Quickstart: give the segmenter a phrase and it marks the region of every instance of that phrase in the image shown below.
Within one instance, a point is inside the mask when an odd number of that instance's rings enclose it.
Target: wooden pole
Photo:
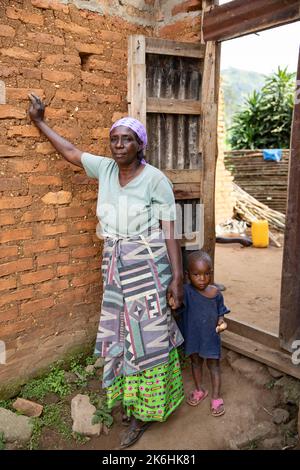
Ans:
[[[300,85],[300,49],[299,54],[297,77],[297,90],[293,118],[291,141],[291,150],[289,166],[288,199],[283,263],[282,274],[281,297],[280,320],[279,334],[281,347],[291,352],[294,350],[293,345],[293,340],[300,340],[300,95],[299,91]]]

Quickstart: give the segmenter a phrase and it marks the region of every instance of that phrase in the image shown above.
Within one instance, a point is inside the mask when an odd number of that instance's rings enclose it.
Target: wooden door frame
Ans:
[[[224,337],[224,344],[236,350],[296,377],[300,378],[300,371],[291,361],[291,356],[283,353],[282,348],[290,353],[293,351],[292,345],[293,339],[300,339],[300,309],[299,305],[300,295],[299,283],[300,273],[300,209],[300,101],[295,103],[292,132],[289,177],[289,191],[285,237],[281,292],[280,323],[279,336],[273,335],[241,322],[229,320],[231,333]],[[280,26],[300,20],[300,0],[254,0],[250,2],[246,0],[235,0],[220,6],[215,2],[203,0],[202,37],[208,49],[211,44],[220,44],[226,40],[241,37],[248,34]],[[300,52],[299,55],[297,80],[300,80]],[[265,347],[262,352],[260,346]],[[247,343],[242,343],[244,338]]]

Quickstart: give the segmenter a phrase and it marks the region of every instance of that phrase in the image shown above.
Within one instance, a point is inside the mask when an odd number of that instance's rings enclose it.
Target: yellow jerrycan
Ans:
[[[259,248],[265,248],[269,246],[269,230],[268,221],[266,220],[256,220],[254,221],[253,221],[251,226],[252,238],[253,246]]]

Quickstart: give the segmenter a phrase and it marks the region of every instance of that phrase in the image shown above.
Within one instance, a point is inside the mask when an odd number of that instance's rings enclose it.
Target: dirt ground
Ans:
[[[217,418],[212,416],[210,412],[210,398],[208,397],[198,406],[192,407],[184,402],[165,423],[154,423],[134,446],[126,450],[206,450],[222,450],[229,449],[230,442],[259,422],[272,420],[269,412],[274,406],[274,394],[268,389],[257,386],[238,373],[234,372],[225,359],[222,359],[222,367],[223,391],[222,395],[225,404],[226,412],[223,416]],[[79,449],[86,450],[117,450],[120,442],[120,435],[127,429],[121,423],[121,413],[117,408],[114,413],[114,423],[108,434],[91,438],[89,442],[83,445],[78,444],[73,441],[68,442],[61,438],[59,434],[50,430],[43,433],[40,449],[73,450]],[[183,370],[184,386],[186,394],[193,390],[193,385],[190,367],[188,366]],[[210,382],[206,369],[204,385],[210,390]]]
[[[225,285],[226,291],[223,292],[225,300],[225,304],[231,309],[230,317],[247,323],[269,332],[278,334],[279,324],[280,293],[281,285],[281,270],[283,253],[283,249],[272,246],[262,249],[251,247],[245,248],[238,244],[222,245],[217,243],[216,247],[215,264],[215,282]]]

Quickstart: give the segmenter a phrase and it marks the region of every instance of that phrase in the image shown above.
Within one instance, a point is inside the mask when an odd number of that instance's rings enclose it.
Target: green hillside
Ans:
[[[245,99],[249,93],[251,93],[255,90],[260,90],[263,85],[265,75],[256,72],[243,70],[234,68],[229,68],[221,71],[221,86],[224,94],[225,110],[225,122],[227,130],[232,125],[232,117],[236,112],[240,110],[243,105]]]

